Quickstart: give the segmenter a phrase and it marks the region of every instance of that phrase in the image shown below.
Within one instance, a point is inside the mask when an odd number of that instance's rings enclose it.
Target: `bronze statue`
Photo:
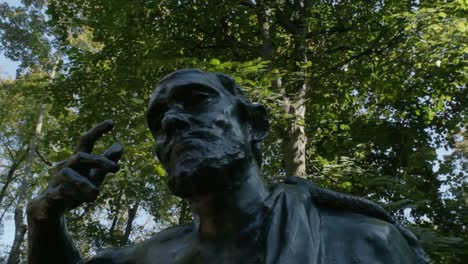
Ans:
[[[414,235],[394,221],[388,213],[377,205],[363,199],[325,190],[302,178],[290,177],[284,182],[269,189],[263,183],[260,175],[261,153],[260,146],[268,131],[268,113],[263,105],[252,103],[228,75],[197,70],[181,70],[168,75],[160,81],[151,97],[147,113],[148,124],[156,143],[156,155],[167,170],[169,188],[174,194],[187,200],[193,213],[193,223],[164,230],[144,242],[127,248],[107,250],[86,261],[82,259],[67,232],[64,213],[86,202],[93,202],[96,198],[105,174],[119,170],[117,163],[123,152],[122,145],[116,144],[102,155],[91,154],[94,143],[102,134],[111,130],[113,126],[111,121],[102,122],[81,138],[76,154],[60,164],[53,180],[45,191],[29,203],[28,210],[29,236],[29,263],[236,263],[266,263],[270,264],[315,263],[430,263]]]

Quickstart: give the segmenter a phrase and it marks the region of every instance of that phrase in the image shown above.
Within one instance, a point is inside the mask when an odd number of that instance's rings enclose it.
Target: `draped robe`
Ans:
[[[337,264],[384,263],[391,264],[430,263],[417,240],[412,233],[388,219],[379,219],[374,212],[373,206],[378,206],[366,201],[364,205],[359,205],[363,199],[357,198],[356,204],[345,201],[335,207],[336,201],[327,203],[331,198],[318,198],[322,189],[318,188],[310,182],[296,177],[289,177],[287,181],[278,185],[272,189],[263,206],[264,217],[259,227],[244,236],[245,248],[241,245],[228,250],[225,242],[220,242],[217,251],[216,244],[207,252],[203,247],[204,243],[198,240],[196,223],[170,228],[139,244],[124,249],[108,250],[89,260],[87,264],[111,264],[134,264],[211,263],[255,263],[278,264]],[[331,196],[337,195],[337,201],[349,199],[353,200],[353,197],[332,192]]]

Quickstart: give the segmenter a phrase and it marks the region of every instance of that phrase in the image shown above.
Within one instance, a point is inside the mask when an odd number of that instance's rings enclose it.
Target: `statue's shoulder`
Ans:
[[[318,207],[331,210],[335,210],[345,212],[349,212],[361,214],[365,216],[376,218],[393,224],[395,221],[391,215],[383,208],[379,205],[373,202],[363,198],[341,193],[320,187],[311,181],[300,177],[291,176],[287,178],[284,184],[294,186],[299,190],[308,194],[312,200]]]
[[[157,233],[150,238],[134,245],[125,248],[105,250],[86,262],[88,264],[119,264],[142,263],[152,263],[156,260],[162,263],[169,263],[169,261],[164,262],[165,259],[169,260],[173,257],[169,255],[178,245],[183,244],[183,241],[187,239],[193,231],[192,225],[183,225],[165,229]]]
[[[145,241],[146,243],[155,244],[161,244],[168,243],[177,242],[182,239],[186,239],[193,231],[193,224],[184,224],[186,225],[181,225],[173,227],[167,228],[155,234],[149,239]]]
[[[381,242],[388,246],[388,241],[393,241],[395,246],[402,245],[398,241],[405,241],[417,257],[420,263],[430,263],[429,259],[424,252],[418,240],[414,234],[396,221],[386,210],[379,205],[366,199],[333,191],[328,189],[322,188],[310,181],[305,179],[293,176],[287,178],[282,187],[288,189],[294,188],[294,190],[308,197],[315,206],[319,208],[321,217],[324,223],[323,227],[329,225],[330,234],[337,232],[342,233],[357,232],[355,237],[363,237],[369,241],[374,241],[376,245]]]

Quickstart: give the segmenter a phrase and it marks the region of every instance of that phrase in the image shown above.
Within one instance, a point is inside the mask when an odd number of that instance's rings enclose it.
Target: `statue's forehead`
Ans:
[[[220,91],[224,90],[218,78],[212,74],[203,72],[204,73],[200,73],[194,72],[196,73],[188,73],[181,75],[170,76],[167,78],[162,80],[157,86],[153,94],[155,96],[170,96],[172,90],[176,87],[186,87],[188,88],[193,85],[198,85],[212,88]]]
[[[175,89],[175,88],[180,89],[181,87],[189,89],[193,86],[197,85],[210,88],[215,90],[221,94],[226,94],[226,91],[219,79],[215,74],[207,72],[189,72],[189,73],[169,75],[160,81],[150,97],[150,101],[149,106],[150,107],[157,101],[161,102],[171,97]]]

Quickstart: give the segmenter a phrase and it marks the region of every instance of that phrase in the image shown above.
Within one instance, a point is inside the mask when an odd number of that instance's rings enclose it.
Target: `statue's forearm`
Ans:
[[[28,219],[28,233],[29,237],[28,254],[28,263],[32,264],[55,263],[72,264],[82,263],[83,261],[71,238],[68,233],[66,226],[66,221],[64,216],[55,219],[37,220],[30,216]]]

